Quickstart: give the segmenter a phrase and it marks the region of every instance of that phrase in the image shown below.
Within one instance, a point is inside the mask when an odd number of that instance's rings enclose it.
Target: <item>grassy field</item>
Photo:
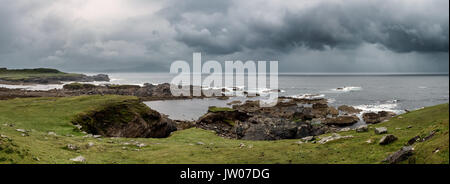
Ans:
[[[255,141],[233,140],[217,136],[213,132],[194,128],[175,132],[170,137],[160,139],[100,138],[84,137],[70,122],[75,115],[108,103],[113,103],[136,98],[120,96],[82,96],[65,98],[34,98],[0,101],[0,133],[3,137],[0,141],[0,163],[75,163],[69,159],[82,155],[86,159],[86,163],[130,163],[134,164],[149,163],[163,164],[168,163],[301,163],[321,163],[325,164],[348,163],[364,163],[375,164],[380,163],[385,157],[401,148],[408,140],[417,135],[425,136],[434,130],[439,131],[430,140],[415,144],[415,154],[403,163],[449,163],[449,109],[448,104],[439,105],[404,114],[386,122],[370,126],[369,132],[357,133],[355,131],[341,132],[340,135],[353,135],[353,138],[343,139],[329,142],[324,144],[314,143],[297,144],[298,140],[262,141]],[[373,127],[387,126],[389,134],[393,134],[400,139],[391,144],[382,146],[377,144],[382,135],[375,135]],[[67,144],[76,145],[80,149],[76,151],[67,149]],[[24,137],[17,129],[24,129],[28,131]],[[368,139],[373,139],[372,143],[366,143]],[[53,132],[57,135],[49,135],[48,132]],[[144,143],[143,147],[135,146]]]
[[[29,79],[36,78],[60,77],[74,77],[81,76],[81,74],[77,74],[61,72],[57,70],[53,69],[40,68],[36,69],[23,69],[11,70],[3,68],[0,68],[0,79],[11,81],[16,81]]]

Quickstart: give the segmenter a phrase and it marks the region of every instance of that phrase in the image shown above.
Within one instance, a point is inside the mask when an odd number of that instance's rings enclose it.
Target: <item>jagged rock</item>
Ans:
[[[362,125],[360,126],[355,129],[357,133],[358,132],[367,132],[368,130],[368,126],[366,125]]]
[[[386,135],[381,138],[379,142],[380,145],[386,145],[391,143],[398,139],[397,137],[391,134],[387,135]]]
[[[407,142],[407,145],[412,145],[417,142],[420,141],[420,136],[416,136],[412,138]]]
[[[78,156],[78,157],[70,159],[71,161],[78,162],[86,162],[86,159],[82,156]]]
[[[414,146],[406,146],[404,147],[403,147],[398,151],[388,156],[383,162],[386,162],[392,164],[398,163],[407,159],[409,159],[407,158],[413,155],[414,148],[412,147]]]
[[[344,112],[344,113],[353,114],[357,114],[361,112],[362,110],[355,108],[351,106],[343,105],[342,105],[338,107],[338,110]]]
[[[377,127],[379,128],[375,128],[374,132],[375,130],[375,134],[383,134],[387,133],[387,128],[385,127]]]
[[[381,111],[377,113],[372,112],[364,113],[363,116],[362,115],[364,121],[368,124],[374,124],[382,122],[391,118],[396,115],[395,114],[395,113],[385,111]]]
[[[359,120],[360,119],[356,116],[341,116],[332,118],[327,118],[322,122],[327,125],[345,126],[349,126],[354,124],[358,122]]]

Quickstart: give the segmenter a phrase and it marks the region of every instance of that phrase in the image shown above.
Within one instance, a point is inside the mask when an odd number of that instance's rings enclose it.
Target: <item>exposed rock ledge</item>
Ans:
[[[144,104],[137,100],[130,100],[106,105],[101,108],[77,115],[72,121],[73,124],[77,125],[81,130],[91,134],[109,137],[122,137],[135,138],[139,137],[144,138],[161,138],[168,137],[170,133],[176,130],[175,123],[170,119],[151,109]]]

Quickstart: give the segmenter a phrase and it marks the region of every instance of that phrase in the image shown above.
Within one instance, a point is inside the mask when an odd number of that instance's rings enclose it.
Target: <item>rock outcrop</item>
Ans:
[[[374,124],[382,122],[387,120],[395,116],[397,114],[390,112],[385,111],[381,111],[377,113],[373,112],[364,113],[363,116],[362,115],[364,121],[368,124]]]
[[[88,112],[79,114],[72,121],[73,124],[81,126],[81,130],[94,135],[100,135],[108,137],[125,137],[134,138],[138,137],[147,138],[159,138],[168,137],[170,133],[176,130],[175,123],[171,120],[157,112],[149,108],[144,104],[135,99],[126,101],[109,104]]]
[[[338,107],[338,110],[348,114],[357,114],[361,112],[362,110],[355,108],[351,106],[343,105],[342,105]]]
[[[379,142],[380,145],[386,145],[391,143],[397,140],[398,138],[395,136],[391,134],[387,135],[386,135],[381,138]]]
[[[411,156],[413,155],[414,148],[412,147],[414,146],[404,146],[398,151],[388,156],[383,162],[388,162],[386,163],[394,164],[398,163],[407,159]]]
[[[259,107],[259,101],[247,101],[242,104],[233,105],[233,109],[219,108],[213,107],[214,112],[210,111],[202,117],[196,122],[196,126],[204,129],[213,130],[220,135],[232,138],[251,140],[266,140],[293,139],[324,134],[325,133],[337,131],[338,129],[334,123],[320,123],[326,121],[327,117],[337,116],[336,112],[322,100],[318,99],[292,99],[280,98],[278,104],[273,107]],[[342,123],[342,121],[346,121],[347,117],[339,117],[334,117],[340,121],[336,121],[339,125],[344,126],[344,124],[349,125],[358,121],[358,117],[349,117],[351,123],[346,122]]]
[[[328,125],[345,126],[349,126],[354,124],[358,122],[359,120],[360,119],[356,116],[340,116],[338,117],[328,118],[323,121],[324,124]]]

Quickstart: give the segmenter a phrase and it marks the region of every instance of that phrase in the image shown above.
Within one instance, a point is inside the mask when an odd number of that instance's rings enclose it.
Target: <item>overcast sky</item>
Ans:
[[[171,63],[176,60],[192,61],[192,52],[202,52],[203,60],[212,59],[220,61],[231,60],[279,60],[280,72],[448,72],[449,64],[449,0],[441,0],[304,0],[265,1],[259,0],[171,0],[167,1],[153,0],[63,0],[59,1],[47,0],[0,0],[0,67],[16,68],[49,67],[70,71],[149,71],[168,72]]]

